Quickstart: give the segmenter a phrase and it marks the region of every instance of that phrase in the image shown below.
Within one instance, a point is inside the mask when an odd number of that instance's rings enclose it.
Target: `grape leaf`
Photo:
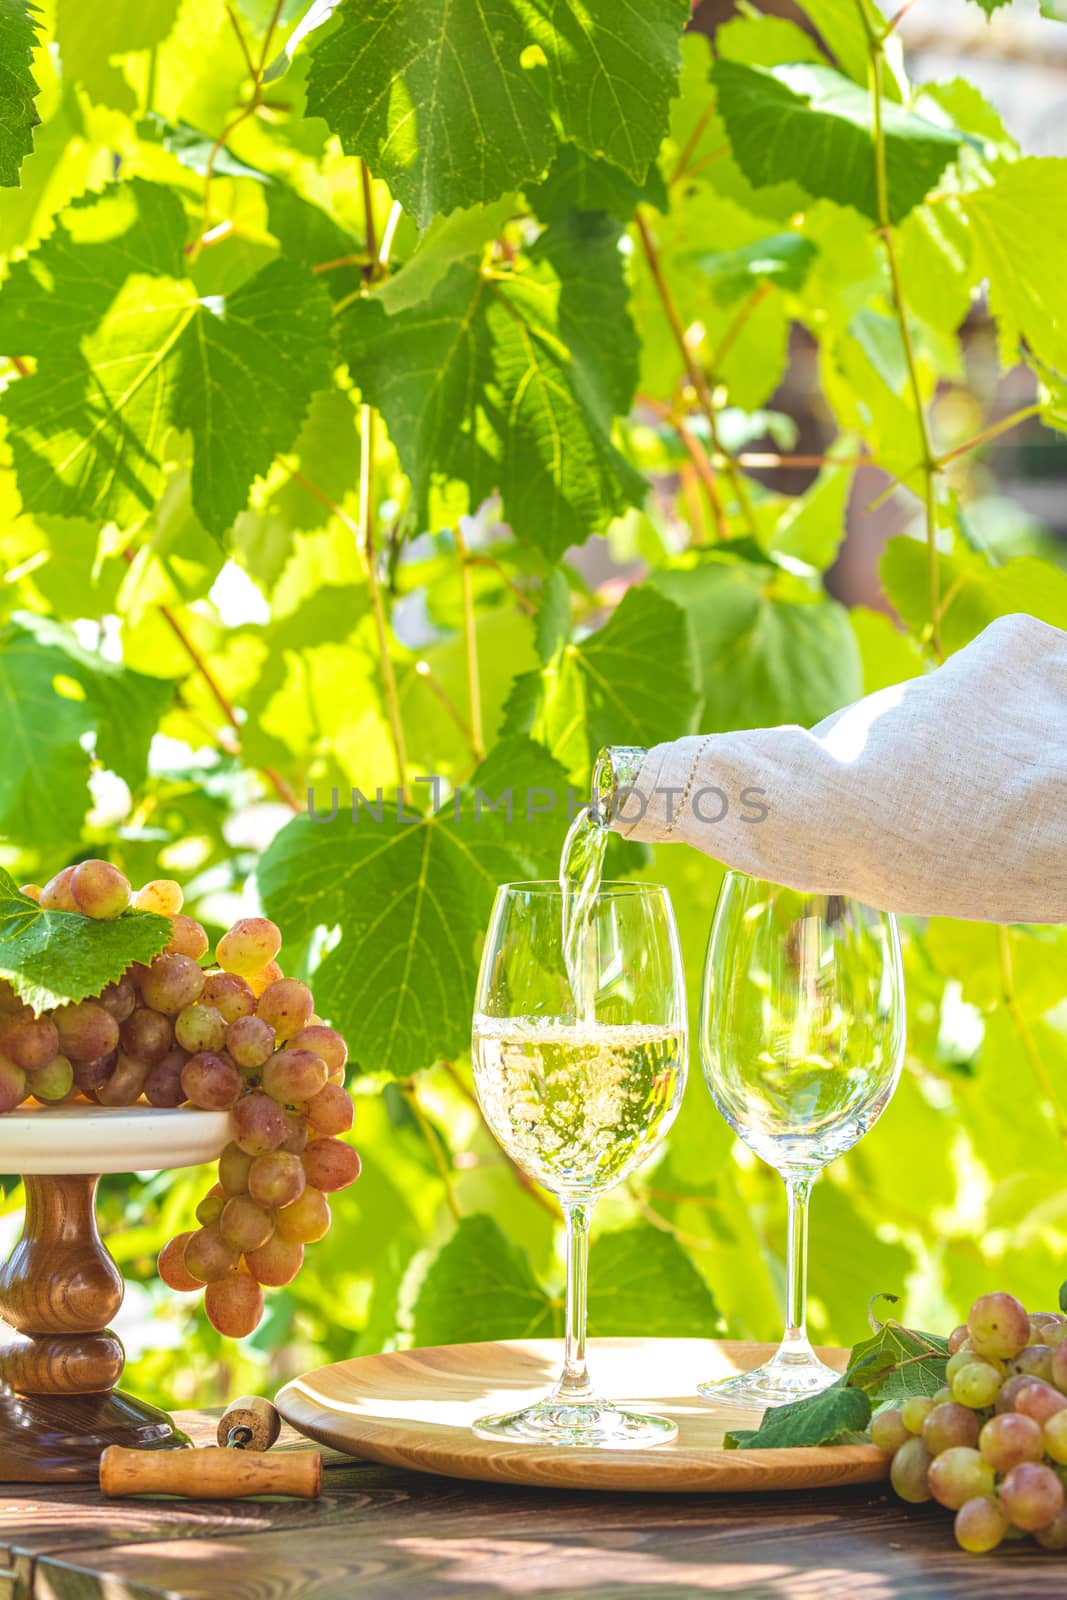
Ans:
[[[300,816],[281,830],[259,864],[258,881],[265,908],[295,941],[309,938],[318,927],[339,928],[340,936],[314,974],[317,1003],[345,1034],[353,1057],[365,1070],[405,1076],[467,1049],[477,969],[476,946],[484,932],[497,883],[555,873],[566,814],[566,775],[538,747],[521,739],[500,742],[465,791],[458,822],[451,801],[440,811],[401,823],[395,802],[384,802],[381,823],[361,812],[357,823],[343,806],[333,822]],[[512,791],[512,819],[477,802],[479,789],[491,802]],[[541,805],[546,789],[556,796],[554,815],[528,816],[528,804]]]
[[[940,593],[950,599],[942,614],[942,637],[948,651],[960,649],[997,617],[1025,611],[1056,627],[1067,630],[1067,574],[1036,557],[1016,557],[996,567],[984,557],[963,549],[953,556],[939,555]],[[929,583],[925,542],[900,535],[887,543],[878,571],[896,611],[916,633],[929,617]]]
[[[390,317],[372,296],[355,303],[343,317],[341,347],[364,397],[381,410],[412,486],[417,518],[427,525],[431,482],[436,478],[459,478],[468,485],[475,505],[499,487],[506,516],[517,536],[539,547],[552,561],[645,494],[645,481],[616,450],[611,439],[612,417],[627,410],[635,385],[637,345],[626,311],[627,292],[617,247],[617,226],[601,215],[576,215],[545,230],[519,271],[483,275],[475,262],[455,265],[425,303]]]
[[[648,588],[630,589],[605,626],[575,644],[562,642],[543,670],[519,677],[505,710],[505,727],[512,733],[529,733],[575,776],[584,776],[597,752],[607,744],[646,746],[691,732],[701,703],[699,662],[688,617],[682,608]]]
[[[471,258],[488,241],[496,238],[520,204],[516,196],[508,194],[489,205],[477,205],[434,220],[424,232],[413,255],[373,292],[390,314],[405,310],[426,299],[457,261]]]
[[[414,1308],[413,1335],[416,1346],[428,1346],[499,1339],[552,1338],[560,1332],[559,1300],[553,1304],[533,1272],[526,1252],[509,1240],[495,1219],[482,1213],[462,1218],[452,1236],[433,1258],[420,1285]]]
[[[862,12],[854,0],[799,0],[800,8],[814,25],[823,41],[836,59],[841,71],[858,84],[867,88],[870,50]]]
[[[589,1332],[592,1337],[622,1336],[645,1337],[711,1337],[721,1331],[721,1318],[712,1292],[690,1258],[673,1237],[647,1224],[639,1224],[599,1235],[590,1255]]]
[[[55,30],[65,75],[79,82],[94,101],[130,113],[139,103],[131,84],[112,58],[152,48],[160,44],[170,33],[178,12],[179,0],[109,0],[103,5],[87,5],[81,0],[57,0]]]
[[[572,144],[561,144],[549,170],[540,181],[526,185],[526,195],[536,215],[545,223],[565,218],[570,211],[603,211],[620,218],[630,219],[638,203],[648,203],[663,211],[668,209],[667,190],[658,166],[651,164],[643,181],[638,182],[609,161],[589,156]]]
[[[0,0],[0,186],[15,187],[19,185],[22,160],[33,151],[32,131],[41,121],[34,104],[38,88],[31,69],[32,55],[36,47],[39,9],[31,0]]]
[[[793,291],[800,289],[817,252],[814,243],[796,233],[772,235],[732,250],[695,254],[694,263],[706,277],[715,282],[720,296],[727,300],[736,299],[765,281]]]
[[[757,187],[792,179],[814,197],[826,197],[876,219],[877,209],[872,103],[869,94],[829,67],[805,63],[787,64],[768,69],[720,59],[712,67],[712,80],[718,93],[718,105],[735,157],[746,178]],[[925,197],[967,136],[926,120],[888,101],[883,107],[889,217],[896,224]]]
[[[997,320],[1001,362],[1007,370],[1019,359],[1019,340],[1024,337],[1034,352],[1054,368],[1067,369],[1067,314],[1063,294],[1063,263],[1067,255],[1067,161],[1053,157],[1029,157],[1015,161],[998,162],[992,167],[995,183],[961,195],[958,200],[971,225],[980,259],[988,278],[990,307]],[[1026,240],[1026,250],[1020,251],[1019,240]]]
[[[887,1322],[870,1338],[854,1346],[851,1352],[845,1382],[851,1388],[860,1389],[879,1402],[900,1401],[914,1396],[935,1394],[945,1383],[945,1367],[948,1354],[947,1341],[939,1336],[913,1332],[896,1322]]]
[[[82,740],[92,735],[97,759],[135,788],[144,777],[150,740],[174,693],[170,682],[137,673],[84,650],[70,630],[46,618],[17,614],[0,631],[0,703],[4,704],[5,757],[0,766],[0,831],[42,847],[78,838],[89,801],[87,786],[91,760]]]
[[[107,984],[119,978],[133,962],[147,963],[164,948],[173,933],[170,918],[131,910],[112,920],[94,920],[78,913],[43,910],[36,902],[21,894],[9,874],[0,867],[0,977],[10,982],[22,1000],[38,1012],[98,995]]]
[[[647,0],[641,5],[615,0],[392,0],[343,0],[332,23],[315,40],[307,87],[307,112],[325,119],[348,153],[362,157],[424,228],[436,214],[490,200],[546,172],[556,145],[553,109],[565,135],[589,155],[609,159],[636,181],[642,180],[663,136],[678,74],[678,41],[689,15],[688,0]]]
[[[774,1449],[864,1442],[865,1432],[871,1417],[871,1402],[866,1392],[845,1386],[842,1379],[821,1393],[796,1402],[770,1408],[764,1414],[758,1430],[740,1429],[727,1432],[724,1439],[724,1449]]]
[[[192,432],[195,448],[192,487],[193,504],[204,527],[221,537],[245,505],[253,478],[266,472],[277,453],[288,448],[296,438],[314,390],[331,386],[330,336],[331,314],[328,293],[308,270],[282,259],[268,265],[217,306],[205,304],[184,336],[173,406],[173,423]]]

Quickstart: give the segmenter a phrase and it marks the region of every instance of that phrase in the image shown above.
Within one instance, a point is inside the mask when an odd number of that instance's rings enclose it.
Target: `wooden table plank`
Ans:
[[[882,1487],[773,1495],[647,1496],[538,1491],[441,1479],[334,1457],[321,1502],[105,1501],[93,1488],[0,1487],[0,1578],[6,1549],[16,1578],[13,1600],[207,1600],[229,1594],[238,1600],[475,1600],[675,1600],[712,1594],[762,1600],[1060,1600],[1067,1594],[1067,1560],[1027,1544],[983,1558],[965,1557],[953,1544],[950,1515],[937,1507],[906,1507]],[[215,1424],[208,1413],[181,1417],[185,1430],[205,1443]]]

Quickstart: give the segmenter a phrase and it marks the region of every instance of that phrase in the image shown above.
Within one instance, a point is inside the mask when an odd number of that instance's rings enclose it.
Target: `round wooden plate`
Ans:
[[[436,1347],[362,1357],[318,1369],[285,1386],[276,1399],[281,1416],[307,1436],[349,1454],[382,1463],[449,1476],[548,1487],[637,1491],[770,1491],[877,1481],[887,1476],[887,1459],[870,1445],[724,1452],[723,1435],[730,1428],[758,1426],[759,1412],[704,1402],[696,1392],[696,1383],[754,1367],[774,1353],[772,1345],[729,1341],[617,1338],[591,1341],[589,1366],[601,1393],[634,1408],[653,1410],[678,1422],[677,1440],[648,1450],[603,1451],[516,1445],[479,1439],[469,1429],[480,1415],[517,1408],[543,1395],[553,1384],[560,1368],[561,1348],[556,1341],[512,1341]],[[838,1370],[846,1365],[846,1351],[825,1349],[819,1355]]]

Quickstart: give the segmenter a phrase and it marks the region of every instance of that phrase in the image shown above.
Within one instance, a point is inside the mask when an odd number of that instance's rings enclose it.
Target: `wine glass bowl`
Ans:
[[[857,1143],[886,1109],[899,1079],[904,1049],[904,987],[896,918],[840,896],[806,894],[732,872],[724,879],[709,940],[701,1008],[701,1051],[706,1079],[716,1106],[742,1142],[785,1178],[789,1200],[788,1330],[776,1357],[755,1372],[700,1388],[705,1397],[775,1405],[820,1390],[838,1377],[814,1357],[804,1326],[807,1204],[811,1183],[821,1168]]]
[[[585,1364],[587,1225],[596,1198],[636,1169],[663,1140],[680,1106],[687,1068],[687,1034],[681,957],[667,890],[648,884],[604,883],[587,897],[578,942],[565,931],[567,892],[555,883],[506,884],[499,889],[483,956],[471,1039],[475,1090],[490,1130],[520,1169],[559,1197],[567,1225],[567,1321],[564,1372],[551,1396],[519,1413],[482,1419],[474,1425],[479,1436],[549,1444],[617,1448],[662,1442],[677,1431],[667,1420],[624,1411],[595,1394]]]

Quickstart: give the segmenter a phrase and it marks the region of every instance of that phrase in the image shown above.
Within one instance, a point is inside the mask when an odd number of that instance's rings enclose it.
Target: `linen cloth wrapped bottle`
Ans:
[[[1067,922],[1067,633],[1023,613],[997,619],[961,651],[924,677],[880,690],[825,719],[810,731],[794,725],[687,737],[642,751],[609,752],[617,792],[610,825],[625,837],[654,843],[684,841],[738,870],[803,891],[851,896],[887,911],[1000,922]]]

